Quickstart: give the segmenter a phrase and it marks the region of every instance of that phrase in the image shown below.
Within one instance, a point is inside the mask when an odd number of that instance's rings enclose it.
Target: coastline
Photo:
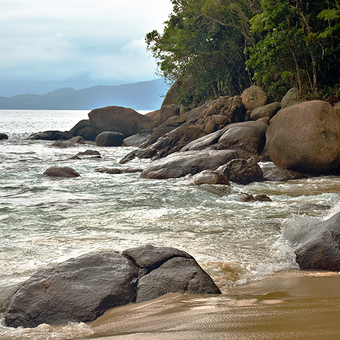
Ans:
[[[199,296],[188,296],[177,294],[168,294],[158,299],[144,303],[116,308],[109,311],[95,321],[89,324],[94,333],[87,338],[92,339],[99,338],[103,340],[116,339],[132,340],[157,339],[163,340],[183,339],[337,339],[340,335],[339,321],[340,317],[340,292],[338,288],[340,284],[340,274],[332,272],[310,272],[297,270],[276,273],[260,281],[251,284],[230,288],[227,293],[217,297]]]

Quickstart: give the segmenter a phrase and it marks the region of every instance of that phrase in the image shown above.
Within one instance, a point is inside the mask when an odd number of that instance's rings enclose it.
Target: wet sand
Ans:
[[[291,271],[278,273],[258,282],[252,284],[230,288],[220,296],[188,296],[177,294],[169,294],[153,301],[112,309],[95,321],[89,324],[94,333],[86,339],[130,339],[147,340],[225,339],[340,339],[340,273]]]

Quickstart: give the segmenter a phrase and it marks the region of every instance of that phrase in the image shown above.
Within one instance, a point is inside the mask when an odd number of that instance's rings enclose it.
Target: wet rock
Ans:
[[[48,130],[50,131],[45,131],[31,134],[28,138],[28,139],[33,140],[68,140],[74,137],[74,135],[68,131],[64,131],[64,132],[56,130]]]
[[[241,184],[248,184],[254,182],[263,181],[263,174],[262,170],[258,164],[254,160],[250,159],[246,160],[247,159],[234,159],[217,169],[216,171],[223,174],[227,176],[230,181]]]
[[[273,181],[285,181],[295,179],[299,179],[306,178],[307,176],[303,174],[290,170],[288,170],[276,167],[274,164],[269,164],[271,165],[266,165],[262,166],[263,176],[264,180]]]
[[[267,130],[266,136],[267,138],[266,147],[275,165],[282,168],[304,173],[320,174],[337,173],[339,165],[340,139],[340,121],[333,110],[332,106],[325,101],[315,100],[288,107],[279,111],[273,118]]]
[[[81,256],[62,263],[52,268],[40,270],[15,290],[10,297],[5,308],[5,322],[8,327],[35,327],[43,323],[54,325],[65,324],[69,322],[86,322],[93,321],[107,310],[114,307],[131,303],[135,301],[135,286],[137,282],[138,270],[130,260],[116,252],[98,252]]]
[[[210,170],[205,170],[188,178],[188,183],[194,185],[198,185],[209,184],[213,185],[217,184],[230,185],[229,181],[227,176],[221,173]]]
[[[141,178],[159,179],[176,178],[183,177],[189,174],[193,175],[204,170],[215,170],[220,166],[227,163],[232,159],[237,158],[238,154],[234,151],[230,150],[195,150],[193,151],[179,152],[171,154],[164,158],[154,161],[142,172]]]
[[[97,146],[121,146],[125,137],[123,134],[118,132],[105,131],[103,132],[102,132],[96,137],[95,141]]]
[[[89,156],[101,156],[100,152],[96,150],[92,150],[88,149],[90,150],[86,150],[82,152],[78,152],[77,155],[78,156],[84,157]]]
[[[122,134],[126,137],[136,134],[141,130],[151,129],[154,123],[153,119],[144,115],[140,114],[133,109],[115,106],[107,106],[109,107],[100,108],[93,110],[89,113],[89,117],[91,125],[99,133],[106,131],[118,132]]]
[[[137,157],[138,158],[142,159],[146,158],[150,158],[154,157],[157,153],[158,152],[154,149],[150,147],[151,148],[144,149],[140,149],[134,150],[129,153],[122,158],[119,162],[120,164],[124,164],[132,160]]]
[[[52,146],[63,148],[74,147],[77,145],[75,144],[86,144],[85,140],[81,136],[77,136],[67,140],[58,140],[53,143]]]
[[[96,130],[92,126],[89,119],[85,120],[85,119],[80,121],[69,131],[75,136],[79,136],[83,137],[86,141],[95,141],[95,139],[98,134]]]
[[[107,310],[122,305],[154,299],[167,293],[206,294],[220,294],[220,291],[212,280],[197,263],[194,258],[185,252],[172,248],[165,247],[157,248],[150,245],[126,250],[121,254],[114,252],[99,252],[91,253],[69,260],[51,268],[41,270],[19,286],[3,304],[1,310],[5,316],[5,324],[9,327],[35,327],[43,323],[54,325],[61,325],[70,322],[86,322],[93,321]]]
[[[323,270],[340,272],[340,213],[338,213],[329,219],[321,222],[303,233],[295,237],[294,241],[299,243],[302,245],[295,251],[296,257],[296,261],[302,270]]]
[[[43,173],[43,174],[47,176],[54,177],[80,177],[80,174],[78,173],[73,169],[69,167],[60,167],[54,166],[49,168]]]
[[[132,173],[136,173],[144,171],[142,170],[144,169],[140,169],[124,168],[113,168],[101,167],[103,168],[99,168],[95,169],[96,172],[112,174]]]
[[[0,133],[0,140],[8,139],[8,135],[4,133]]]

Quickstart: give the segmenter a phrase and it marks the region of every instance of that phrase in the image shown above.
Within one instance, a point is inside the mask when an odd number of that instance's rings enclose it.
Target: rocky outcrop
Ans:
[[[64,131],[64,132],[56,130],[48,130],[50,131],[45,131],[31,134],[28,138],[28,139],[33,140],[66,140],[70,139],[74,137],[74,135],[68,131]]]
[[[324,101],[316,100],[314,101],[306,102],[280,110],[272,119],[266,134],[267,139],[266,146],[272,160],[279,167],[303,173],[320,174],[337,173],[339,165],[340,139],[340,122],[331,105]]]
[[[133,109],[115,106],[110,106],[108,107],[100,108],[93,110],[89,113],[89,117],[91,125],[97,132],[98,134],[105,131],[109,131],[122,133],[126,137],[137,134],[140,130],[151,129],[154,123],[153,119],[149,117],[140,114],[133,110]]]
[[[2,306],[5,317],[5,324],[9,327],[35,327],[43,323],[54,325],[59,325],[71,322],[86,322],[93,321],[110,308],[153,299],[170,292],[186,294],[220,294],[219,290],[212,280],[197,263],[194,258],[185,252],[173,248],[145,246],[126,250],[121,254],[117,252],[101,252],[91,253],[69,260],[51,268],[41,270],[19,286]]]
[[[205,170],[215,170],[220,166],[227,163],[233,159],[238,158],[237,152],[230,150],[200,150],[198,151],[194,151],[178,152],[171,154],[164,158],[154,161],[142,172],[141,176],[142,178],[157,179],[179,178],[190,174],[193,175]]]
[[[242,102],[247,111],[252,111],[257,108],[266,104],[268,98],[267,94],[263,91],[261,87],[254,85],[253,85],[245,90],[244,90],[241,96],[242,100]]]
[[[8,139],[8,135],[4,133],[0,133],[0,140]]]
[[[340,213],[338,213],[326,221],[321,222],[295,237],[293,241],[301,244],[295,252],[296,254],[296,261],[299,265],[301,269],[308,270],[323,270],[340,272]]]
[[[125,137],[123,134],[118,132],[104,131],[97,135],[95,142],[97,146],[121,146]]]
[[[69,167],[60,167],[54,166],[49,168],[43,173],[43,174],[47,176],[54,177],[80,177],[80,174],[78,173],[73,169]]]

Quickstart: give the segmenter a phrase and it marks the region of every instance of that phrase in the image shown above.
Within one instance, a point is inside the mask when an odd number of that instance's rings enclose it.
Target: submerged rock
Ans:
[[[1,309],[5,316],[5,324],[9,327],[35,327],[43,323],[54,325],[59,325],[71,322],[86,322],[93,321],[107,310],[122,305],[154,299],[167,293],[206,294],[220,294],[220,290],[208,275],[197,263],[194,258],[185,252],[172,248],[165,247],[157,248],[149,245],[137,248],[128,249],[121,254],[116,252],[99,252],[91,253],[63,262],[52,268],[40,270],[29,279],[20,285],[2,305]]]
[[[4,133],[0,133],[0,140],[8,139],[8,135]]]
[[[73,169],[69,167],[60,167],[54,166],[49,168],[43,173],[43,174],[47,176],[54,177],[80,177],[80,174],[78,173]]]
[[[68,140],[74,137],[74,136],[71,132],[67,131],[61,132],[63,131],[53,130],[48,130],[50,131],[45,131],[31,134],[28,138],[28,139],[33,140]]]

